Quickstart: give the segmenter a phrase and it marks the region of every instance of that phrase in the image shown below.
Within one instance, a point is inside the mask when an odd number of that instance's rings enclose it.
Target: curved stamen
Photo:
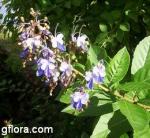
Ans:
[[[59,23],[57,23],[55,29],[54,37],[55,35],[55,38],[57,34],[56,34],[58,26],[59,26]]]
[[[85,23],[84,25],[82,25],[79,31],[79,37],[81,34],[81,30],[82,32],[83,27],[86,27]]]

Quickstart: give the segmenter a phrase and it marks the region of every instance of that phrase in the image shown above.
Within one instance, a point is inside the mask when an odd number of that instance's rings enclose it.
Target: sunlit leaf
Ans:
[[[150,37],[147,37],[145,38],[141,41],[140,42],[137,46],[134,53],[132,64],[131,69],[131,73],[134,74],[147,63],[149,63],[150,61]]]
[[[128,52],[126,48],[125,47],[121,49],[114,57],[110,63],[110,66],[109,64],[106,74],[107,72],[106,82],[109,83],[114,83],[118,82],[122,80],[126,74],[127,73],[130,62],[130,57]]]

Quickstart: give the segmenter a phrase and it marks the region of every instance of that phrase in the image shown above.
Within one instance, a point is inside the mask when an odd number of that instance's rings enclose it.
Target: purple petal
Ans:
[[[86,83],[88,84],[86,85],[88,89],[92,89],[93,87],[93,79],[92,79]]]
[[[51,73],[49,67],[47,66],[44,71],[45,76],[49,78],[51,75]]]
[[[40,69],[38,69],[36,73],[36,76],[42,76],[44,73],[44,71]]]
[[[25,58],[29,53],[29,49],[27,48],[20,53],[20,58]]]
[[[99,76],[98,81],[99,82],[101,83],[104,82],[104,77]]]
[[[72,106],[74,106],[72,107],[78,110],[82,109],[83,106],[80,99],[78,102],[73,102]]]
[[[61,43],[57,42],[57,48],[61,51],[63,52],[66,51],[66,48],[64,44],[59,44]]]

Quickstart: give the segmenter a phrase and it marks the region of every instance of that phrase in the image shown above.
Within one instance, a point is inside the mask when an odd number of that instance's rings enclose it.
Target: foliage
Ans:
[[[70,121],[70,123],[64,123],[68,128],[61,133],[66,134],[71,124],[74,128],[78,128],[78,132],[74,129],[66,136],[71,137],[78,137],[82,136],[94,138],[104,138],[108,137],[115,138],[123,137],[148,138],[150,134],[150,88],[150,65],[149,61],[150,57],[150,37],[145,37],[149,34],[150,24],[149,0],[139,0],[138,2],[135,0],[121,0],[123,1],[118,0],[114,2],[110,0],[104,1],[89,0],[85,1],[81,0],[70,0],[66,1],[62,0],[53,0],[55,1],[46,0],[30,1],[14,0],[9,3],[7,0],[3,0],[8,9],[8,13],[4,21],[7,25],[7,30],[12,31],[14,39],[17,37],[17,28],[15,25],[19,23],[19,17],[22,16],[29,20],[32,18],[27,12],[32,7],[40,11],[42,16],[46,15],[51,23],[51,30],[53,30],[56,23],[60,22],[60,30],[66,37],[66,42],[69,40],[71,29],[73,25],[77,25],[81,26],[85,23],[86,27],[82,31],[90,37],[91,44],[87,52],[87,53],[74,52],[70,53],[67,51],[70,57],[71,57],[72,65],[76,72],[74,81],[69,83],[71,84],[65,88],[56,89],[61,85],[56,86],[55,91],[59,93],[56,97],[57,102],[54,104],[62,106],[58,109],[54,110],[54,113],[50,112],[49,97],[46,93],[42,92],[33,96],[29,105],[33,103],[32,111],[33,110],[39,113],[38,119],[43,123],[44,121],[51,123],[52,119],[46,118],[51,114],[55,116],[57,111],[61,109],[60,118],[62,115],[66,116],[64,122]],[[70,97],[78,87],[87,85],[86,84],[84,76],[85,72],[91,70],[98,64],[100,59],[103,59],[106,70],[106,75],[102,84],[94,84],[94,88],[92,90],[85,88],[85,91],[90,95],[90,101],[87,107],[83,108],[83,110],[75,110],[70,104]],[[87,123],[80,127],[81,123],[86,120]],[[1,91],[5,94],[5,87],[2,87]],[[41,101],[39,100],[43,94],[45,95]],[[34,121],[33,116],[29,116],[30,119]],[[7,60],[8,65],[9,64],[13,63]],[[33,70],[29,69],[28,72],[32,72]],[[6,84],[2,80],[2,85]],[[63,107],[59,102],[63,103]],[[15,23],[14,27],[11,26]],[[82,130],[79,132],[79,128]],[[71,135],[72,132],[75,135]],[[54,99],[55,96],[51,98]]]

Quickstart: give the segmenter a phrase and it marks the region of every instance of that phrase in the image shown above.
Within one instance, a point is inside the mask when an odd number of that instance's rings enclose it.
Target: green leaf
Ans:
[[[130,24],[128,23],[122,23],[124,24],[120,24],[119,28],[123,31],[126,32],[130,31]]]
[[[117,112],[112,112],[108,114],[106,114],[102,116],[99,117],[101,118],[99,118],[97,123],[91,136],[91,138],[117,138],[123,134],[131,129],[131,128],[127,120],[124,115],[121,114],[120,111],[115,111]]]
[[[101,115],[97,123],[91,136],[91,138],[101,138],[99,137],[103,138],[107,138],[107,136],[110,132],[109,128],[108,127],[108,123],[111,118],[112,118],[114,113],[112,112],[113,113],[106,114],[102,116]]]
[[[141,68],[134,74],[134,81],[138,82],[141,81],[145,81],[149,83],[150,83],[150,64],[146,63],[148,64],[146,64]]]
[[[131,73],[134,74],[141,68],[146,64],[150,62],[150,36],[145,38],[144,38],[137,46],[134,53],[132,64],[131,69]]]
[[[141,82],[130,82],[123,84],[119,85],[118,88],[119,90],[130,91],[137,91],[146,90],[150,89],[150,83],[144,82],[145,81]]]
[[[97,56],[95,51],[94,51],[93,47],[90,47],[88,51],[88,59],[90,62],[92,66],[94,64],[95,66],[98,62]]]
[[[107,25],[103,24],[99,24],[99,27],[102,32],[107,32]]]
[[[73,66],[74,68],[83,73],[85,72],[85,66],[79,63],[75,63]]]
[[[150,84],[150,64],[148,63],[146,64],[141,68],[134,74],[134,81],[137,82],[145,82],[149,84]],[[138,92],[138,97],[141,99],[145,99],[146,97],[150,97],[150,90],[148,89],[143,89],[142,91],[142,88],[140,92]]]
[[[125,47],[121,49],[114,57],[110,63],[106,72],[107,76],[106,77],[106,83],[114,83],[118,82],[122,80],[126,74],[128,70],[130,62],[130,57],[128,52],[126,48]]]
[[[134,130],[134,134],[135,138],[148,138],[148,137],[150,133],[150,126],[149,128],[150,119],[147,111],[143,108],[139,106],[135,105],[131,103],[129,103],[125,101],[120,101],[119,104],[121,112],[125,115],[130,123]]]
[[[119,29],[118,28],[117,32],[116,36],[117,35],[116,37],[119,42],[122,42],[124,36],[124,32]]]
[[[150,106],[150,95],[149,97],[138,101],[138,102],[148,106]]]

